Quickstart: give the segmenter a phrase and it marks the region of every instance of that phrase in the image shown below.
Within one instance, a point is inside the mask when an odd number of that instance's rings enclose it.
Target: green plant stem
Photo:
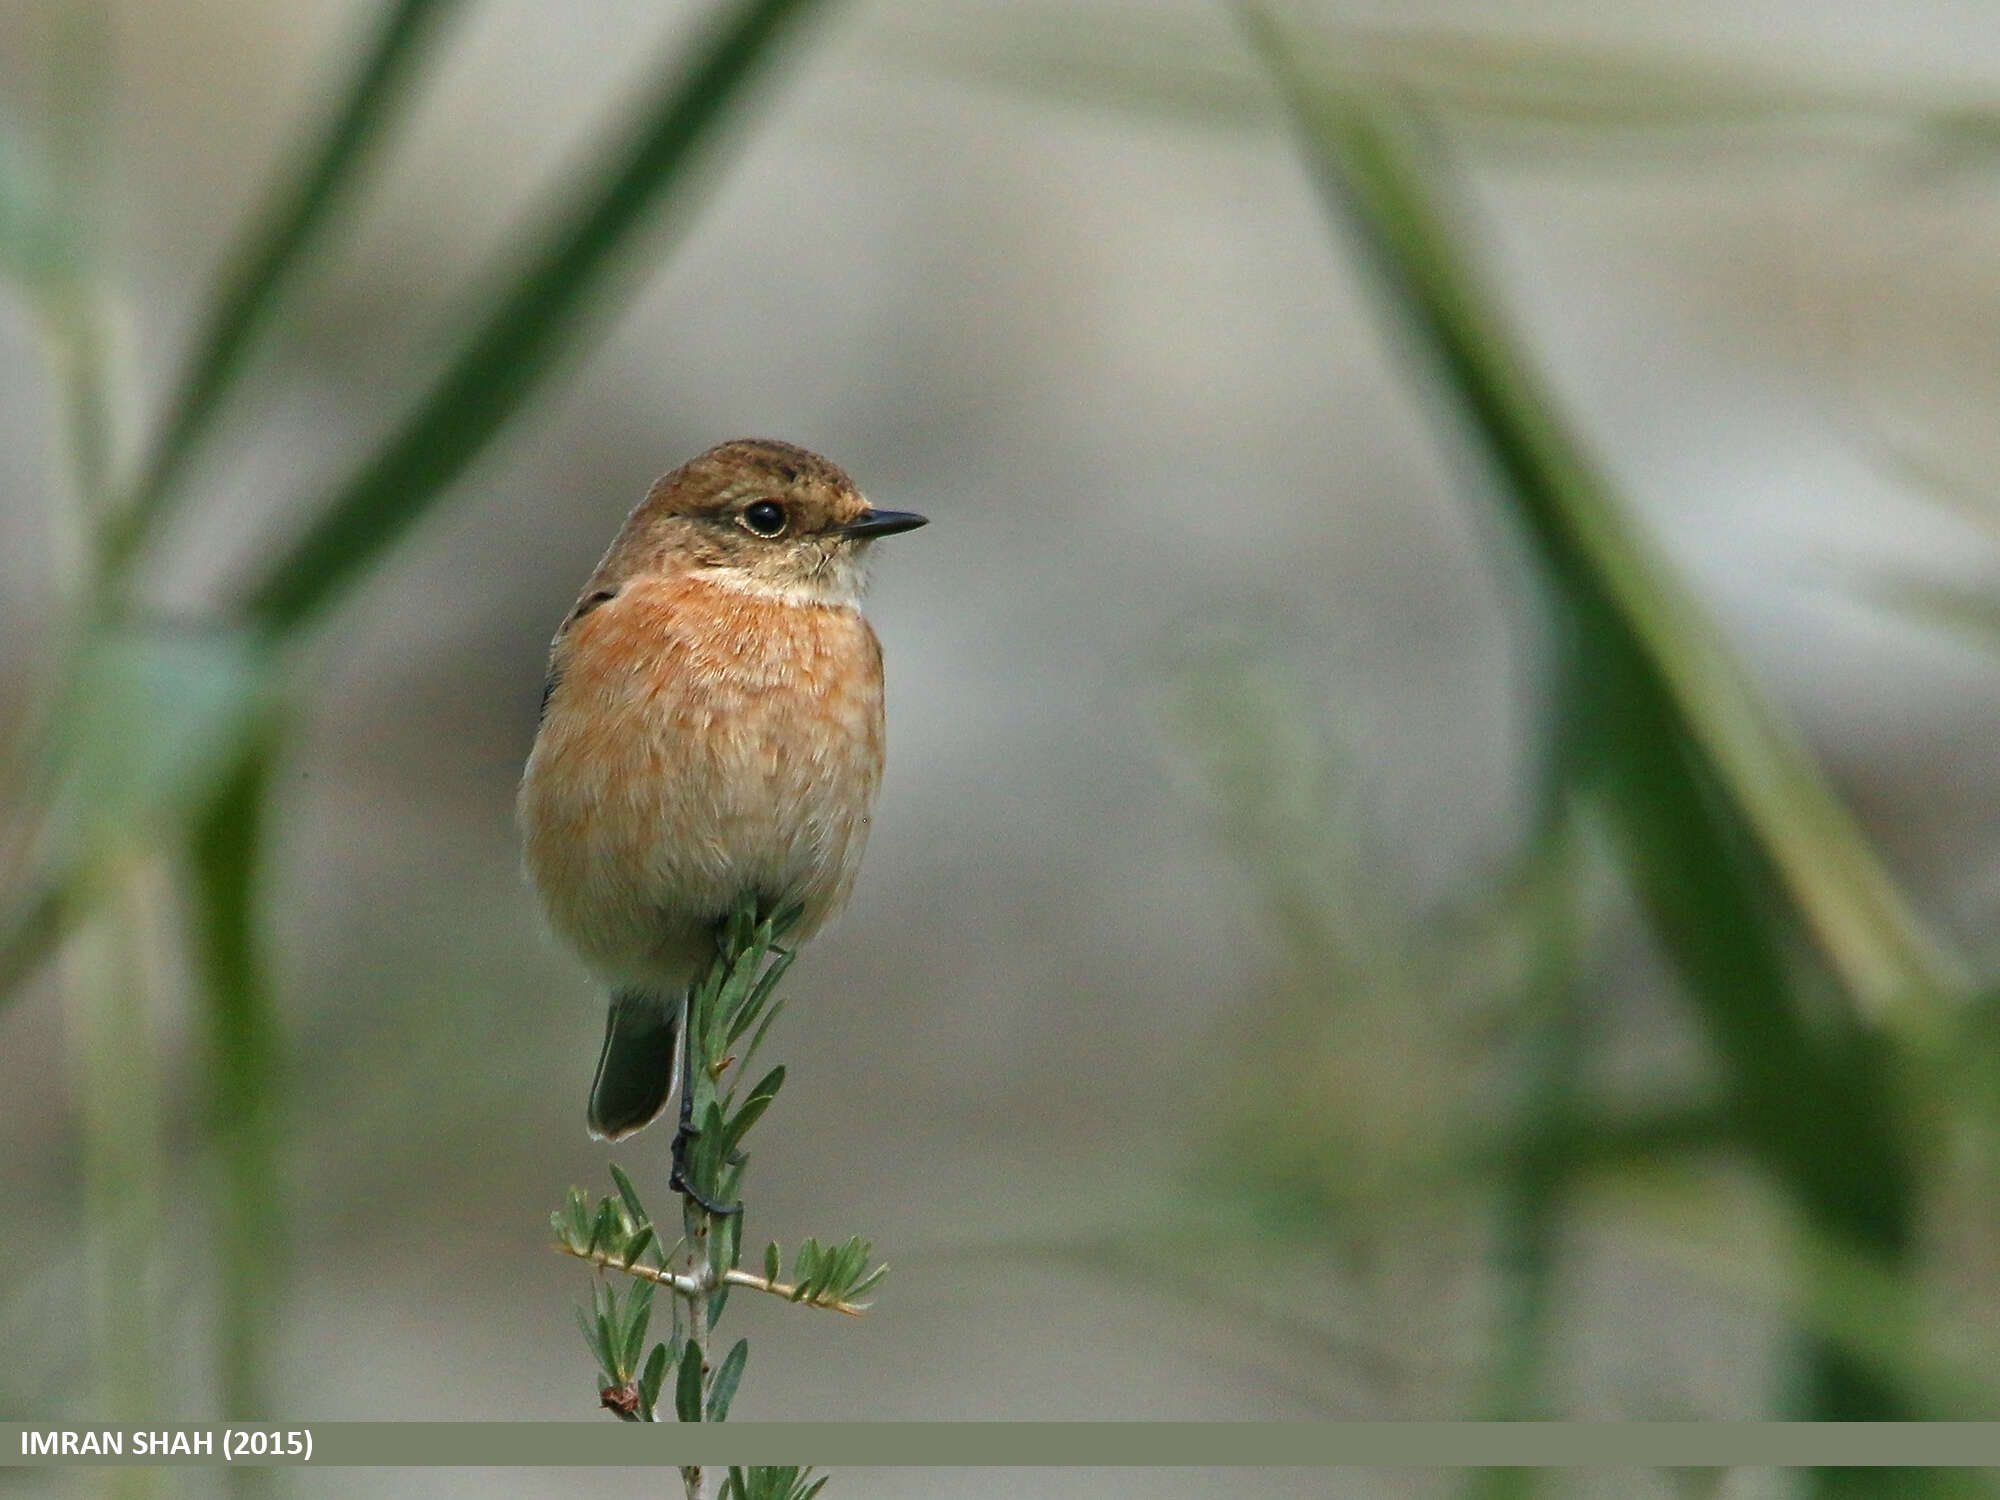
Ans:
[[[257,929],[257,879],[264,838],[273,735],[256,734],[195,829],[191,849],[196,884],[200,971],[205,991],[208,1051],[207,1125],[216,1165],[216,1249],[221,1287],[218,1383],[223,1414],[228,1420],[263,1421],[272,1415],[268,1384],[271,1337],[286,1268],[282,1178],[276,1162],[283,1124],[277,1073],[279,1049],[269,978]],[[238,1465],[251,1478],[237,1483],[238,1492],[261,1487],[267,1471]]]
[[[1923,1035],[1952,985],[1956,964],[1940,958],[1803,752],[1755,697],[1692,602],[1650,553],[1570,433],[1458,248],[1464,219],[1447,212],[1447,173],[1406,109],[1340,81],[1305,80],[1275,26],[1251,6],[1251,36],[1270,61],[1328,205],[1359,239],[1414,358],[1441,397],[1441,408],[1491,465],[1540,559],[1555,602],[1565,681],[1577,683],[1558,747],[1578,785],[1602,800],[1654,929],[1661,935],[1729,1082],[1736,1134],[1803,1209],[1813,1231],[1888,1268],[1907,1267],[1914,1244],[1915,1170],[1890,1087],[1895,1061],[1882,1019]],[[1892,1382],[1825,1340],[1807,1333],[1802,1414],[1817,1419],[1896,1419],[1909,1415]],[[1791,960],[1803,924],[1850,1002],[1814,1016],[1807,991],[1825,982],[1818,965]]]
[[[1584,1061],[1584,1022],[1576,978],[1578,931],[1573,804],[1565,804],[1552,819],[1536,872],[1538,909],[1536,959],[1522,1025],[1522,1097],[1498,1181],[1492,1260],[1498,1301],[1497,1354],[1486,1384],[1486,1421],[1535,1422],[1548,1419],[1548,1347],[1554,1315],[1562,1217],[1578,1166],[1579,1091]],[[1529,1500],[1542,1488],[1543,1470],[1495,1467],[1472,1471],[1465,1488],[1472,1500]]]
[[[1579,935],[1573,801],[1556,808],[1534,862],[1536,958],[1522,1019],[1521,1099],[1499,1173],[1492,1256],[1498,1305],[1496,1356],[1488,1376],[1485,1418],[1496,1421],[1546,1420],[1548,1349],[1556,1296],[1562,1218],[1577,1167],[1584,1026],[1575,974]],[[1541,1488],[1541,1470],[1494,1466],[1471,1472],[1465,1492],[1475,1500],[1527,1500]]]
[[[66,950],[73,1088],[81,1137],[86,1316],[78,1334],[91,1340],[95,1413],[104,1421],[139,1424],[159,1419],[162,1136],[156,1042],[150,1011],[155,890],[144,850],[112,850],[66,887],[39,891],[5,939],[0,979],[16,980],[59,943],[66,923],[90,909],[97,918],[75,934]],[[51,154],[68,251],[37,291],[39,309],[56,359],[72,478],[66,514],[55,515],[60,630],[53,635],[59,671],[73,662],[100,603],[97,541],[106,511],[116,439],[103,303],[93,275],[112,71],[110,10],[100,3],[48,7],[43,16],[56,133]],[[112,1469],[103,1492],[120,1500],[146,1500],[164,1490],[159,1469]],[[47,725],[32,724],[31,740],[14,764],[27,773]]]
[[[1544,1375],[1562,1212],[1575,1167],[1574,1149],[1579,1130],[1579,1093],[1584,1055],[1584,1025],[1575,978],[1579,933],[1572,815],[1557,820],[1535,861],[1536,957],[1523,1019],[1520,1103],[1500,1181],[1494,1259],[1498,1278],[1500,1347],[1487,1396],[1488,1419],[1505,1421],[1545,1419]]]
[[[1448,174],[1421,122],[1403,101],[1351,77],[1305,77],[1291,48],[1262,6],[1242,6],[1252,41],[1271,66],[1327,203],[1353,231],[1408,336],[1406,347],[1448,396],[1464,429],[1476,437],[1547,563],[1568,585],[1588,587],[1669,709],[1675,736],[1718,770],[1718,786],[1770,859],[1811,932],[1865,1015],[1923,1034],[1935,1028],[1941,1002],[1965,986],[1965,962],[1917,919],[1792,729],[1758,695],[1717,631],[1618,504],[1612,488],[1571,432],[1459,247],[1467,218],[1449,203]]]
[[[1811,1028],[1791,997],[1781,939],[1755,919],[1770,903],[1756,882],[1748,835],[1740,829],[1709,830],[1722,796],[1694,775],[1687,746],[1660,716],[1658,699],[1639,691],[1609,657],[1598,663],[1600,723],[1590,736],[1602,747],[1590,776],[1633,873],[1638,894],[1696,1002],[1696,1016],[1730,1080],[1735,1134],[1803,1209],[1810,1228],[1888,1268],[1906,1264],[1914,1243],[1915,1185],[1908,1152],[1888,1089],[1888,1041],[1848,1015]],[[1908,1416],[1898,1393],[1851,1353],[1815,1333],[1805,1337],[1808,1377],[1797,1399],[1802,1414],[1816,1420],[1895,1420]],[[1813,1276],[1812,1262],[1802,1256],[1801,1275]]]
[[[50,594],[28,639],[38,649],[36,688],[26,709],[0,728],[0,810],[27,805],[50,737],[51,715],[99,608],[96,540],[106,507],[116,440],[105,301],[96,272],[96,241],[103,170],[105,105],[110,89],[110,27],[106,6],[79,3],[41,7],[30,23],[43,29],[37,50],[53,124],[46,200],[31,230],[37,247],[17,268],[26,283],[60,399],[62,451],[72,482],[50,486],[46,577]],[[16,892],[0,920],[0,1006],[51,955],[84,906],[73,883]],[[0,869],[27,870],[39,831],[30,820],[0,831]]]
[[[46,30],[41,47],[52,125],[49,156],[64,253],[50,262],[36,288],[45,327],[57,356],[68,452],[75,480],[73,494],[82,514],[70,544],[73,583],[87,587],[97,531],[108,501],[114,437],[102,298],[94,275],[107,154],[106,132],[113,73],[110,7],[100,2],[45,6],[37,19]]]
[[[110,395],[104,308],[88,278],[79,267],[44,287],[37,303],[63,398],[64,425],[75,478],[71,501],[55,527],[53,584],[69,618],[87,618],[96,609],[91,593],[97,575],[91,542],[108,505],[114,434]]]
[[[690,1196],[683,1196],[683,1218],[687,1275],[699,1291],[686,1299],[689,1343],[699,1350],[704,1403],[713,1369],[710,1346],[709,1300],[715,1284],[709,1256],[712,1216]],[[687,1500],[713,1500],[716,1492],[715,1471],[712,1466],[688,1465],[681,1470]],[[695,1038],[685,1033],[684,1045],[693,1046]]]
[[[690,1273],[673,1271],[625,1261],[604,1251],[586,1253],[561,1242],[552,1247],[556,1252],[572,1256],[594,1266],[654,1282],[684,1298],[712,1294],[716,1287],[699,1281]],[[865,1316],[867,1305],[842,1300],[798,1299],[796,1286],[743,1271],[739,1268],[731,1268],[720,1274],[718,1284],[758,1291],[811,1308],[819,1308],[855,1317]]]
[[[153,912],[147,870],[136,854],[103,865],[97,918],[77,931],[65,954],[71,1008],[72,1072],[81,1135],[88,1336],[92,1343],[96,1417],[107,1422],[142,1425],[163,1415],[157,1388],[162,1179],[156,1045],[149,1010],[147,944]],[[160,1493],[158,1470],[114,1469],[110,1494],[135,1500]]]
[[[121,514],[114,518],[106,539],[106,564],[114,574],[138,555],[168,514],[187,461],[209,431],[226,394],[246,366],[257,335],[268,324],[299,265],[357,179],[438,24],[459,0],[393,0],[323,136],[296,166],[288,166],[227,265],[200,340]]]

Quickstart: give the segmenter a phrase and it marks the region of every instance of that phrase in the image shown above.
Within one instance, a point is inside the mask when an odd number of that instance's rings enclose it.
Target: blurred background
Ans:
[[[893,1269],[864,1322],[734,1303],[753,1348],[739,1419],[1991,1416],[2000,1043],[1985,998],[2000,885],[1999,11],[1992,5],[1287,5],[1252,17],[1197,1],[791,5],[732,76],[712,39],[751,6],[26,1],[0,27],[0,721],[7,753],[0,873],[0,1409],[22,1420],[593,1418],[596,1381],[571,1317],[589,1273],[549,1254],[546,1215],[570,1184],[607,1187],[581,1116],[603,1012],[521,881],[511,810],[552,630],[654,476],[725,437],[782,436],[841,462],[877,504],[926,512],[931,528],[878,549],[870,613],[887,651],[891,756],[867,864],[848,915],[803,956],[770,1054],[791,1068],[750,1175],[748,1240],[869,1237]],[[828,1494],[1326,1494],[1327,1476],[885,1474],[837,1475]],[[1825,1479],[1746,1472],[1511,1477],[1509,1493],[1756,1496],[1818,1493]],[[298,1494],[542,1494],[549,1475],[288,1474]],[[0,1478],[11,1493],[204,1493],[204,1473]],[[671,100],[700,128],[659,147],[615,221],[616,163]],[[1461,1476],[1351,1473],[1343,1495],[1456,1495]],[[639,1137],[617,1159],[663,1193],[665,1141]],[[564,1493],[624,1493],[630,1474],[565,1475]]]

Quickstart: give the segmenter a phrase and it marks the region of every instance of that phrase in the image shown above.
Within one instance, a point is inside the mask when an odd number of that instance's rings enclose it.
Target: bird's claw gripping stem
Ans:
[[[669,1185],[671,1190],[687,1198],[714,1217],[731,1217],[742,1213],[743,1204],[723,1205],[710,1198],[691,1181],[687,1172],[687,1146],[701,1134],[692,1119],[692,1078],[685,1074],[680,1081],[681,1089],[680,1115],[672,1143]]]

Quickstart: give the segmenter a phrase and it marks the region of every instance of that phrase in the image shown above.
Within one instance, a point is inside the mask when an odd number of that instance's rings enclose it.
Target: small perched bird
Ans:
[[[859,609],[869,542],[927,524],[920,514],[872,509],[842,469],[807,450],[778,441],[738,440],[713,448],[657,481],[623,526],[553,640],[540,724],[518,796],[527,870],[553,925],[611,991],[609,1018],[587,1113],[592,1135],[620,1140],[657,1117],[674,1089],[677,1027],[685,991],[716,953],[715,928],[748,891],[766,910],[802,906],[790,940],[808,939],[843,905],[856,876],[883,767],[883,680],[880,644]]]

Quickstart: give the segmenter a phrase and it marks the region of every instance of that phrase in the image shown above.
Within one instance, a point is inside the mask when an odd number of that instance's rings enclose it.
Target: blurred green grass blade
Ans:
[[[739,0],[709,30],[688,67],[676,70],[630,129],[581,176],[587,187],[543,228],[520,276],[503,294],[442,377],[381,450],[335,491],[302,538],[281,557],[247,601],[247,616],[264,629],[281,632],[297,628],[323,610],[418,518],[526,400],[572,341],[576,325],[632,234],[686,176],[686,169],[795,16],[819,0]]]
[[[64,1031],[71,1056],[69,1109],[79,1151],[82,1315],[70,1320],[74,1337],[89,1337],[96,1389],[83,1399],[105,1418],[144,1424],[161,1415],[169,1322],[160,1289],[165,1263],[166,1130],[160,1101],[162,1048],[155,1024],[159,967],[153,956],[161,891],[142,853],[108,861],[93,872],[90,906],[96,914],[65,953],[68,1023]]]
[[[1352,24],[1324,10],[1303,12],[1291,45],[1309,71],[1325,60],[1377,87],[1412,90],[1428,103],[1494,124],[1572,127],[1593,132],[1887,124],[1922,127],[1992,142],[2000,127],[2000,103],[1978,85],[1957,88],[1817,67],[1760,67],[1724,53],[1583,43],[1551,35],[1508,35],[1427,25]],[[1059,101],[1140,113],[1214,129],[1250,126],[1267,118],[1265,88],[1223,29],[1202,12],[1128,6],[1124,10],[1043,3],[977,9],[939,7],[899,26],[881,42],[894,56]]]
[[[1225,20],[1202,7],[1178,12],[1160,6],[1115,12],[1103,7],[1019,3],[999,8],[949,6],[915,10],[870,38],[892,59],[1014,89],[1039,99],[1115,109],[1213,128],[1258,127],[1268,119],[1267,96],[1254,72],[1245,65]]]
[[[1815,1016],[1790,969],[1775,879],[1743,818],[1633,650],[1618,648],[1616,624],[1585,609],[1576,632],[1588,642],[1580,662],[1595,691],[1578,702],[1576,734],[1590,752],[1581,784],[1602,798],[1644,906],[1693,999],[1708,1041],[1725,1067],[1728,1112],[1744,1144],[1786,1189],[1817,1232],[1889,1267],[1906,1261],[1914,1249],[1917,1185],[1892,1091],[1895,1073],[1885,1037],[1850,1012]],[[1809,1350],[1808,1414],[1821,1419],[1887,1418],[1895,1397],[1872,1370],[1856,1366],[1852,1350],[1822,1345]]]
[[[1754,1306],[1772,1307],[1871,1364],[1893,1372],[1902,1404],[1934,1421],[1988,1420],[2000,1399],[2000,1375],[1990,1306],[1965,1304],[1947,1290],[1897,1275],[1794,1220],[1780,1227],[1815,1271],[1809,1278],[1794,1277],[1786,1260],[1760,1253],[1755,1232],[1745,1241],[1743,1224],[1716,1211],[1707,1191],[1671,1174],[1601,1179],[1592,1189],[1597,1205],[1648,1233],[1645,1256],[1720,1288]],[[1912,1341],[1907,1332],[1914,1321],[1940,1332],[1935,1339]]]
[[[1913,1251],[1916,1184],[1890,1091],[1891,1057],[1863,1016],[1925,1022],[1953,980],[1802,750],[1760,704],[1697,609],[1649,553],[1569,433],[1456,251],[1458,229],[1438,201],[1448,177],[1394,105],[1341,79],[1339,89],[1307,81],[1261,11],[1248,10],[1252,31],[1297,118],[1320,190],[1358,238],[1399,320],[1408,352],[1435,377],[1449,413],[1489,459],[1539,556],[1559,607],[1558,750],[1576,784],[1603,797],[1643,901],[1724,1065],[1743,1137],[1821,1235],[1892,1269]],[[1808,1332],[1800,1410],[1815,1419],[1892,1419],[1910,1414],[1874,1362]],[[1856,1005],[1816,1016],[1803,989],[1814,971],[1790,960],[1794,913],[1813,934]]]
[[[265,1420],[271,1415],[268,1374],[286,1259],[284,1184],[278,1165],[281,1128],[278,1028],[272,987],[258,928],[258,878],[265,841],[273,736],[252,730],[235,764],[194,826],[190,852],[194,868],[199,961],[207,1019],[207,1125],[217,1162],[213,1243],[222,1292],[217,1311],[220,1408],[237,1420]]]
[[[1490,1262],[1495,1275],[1496,1355],[1487,1374],[1484,1418],[1497,1421],[1540,1419],[1548,1414],[1547,1365],[1558,1303],[1557,1291],[1575,1143],[1583,1132],[1581,1096],[1586,1049],[1586,1000],[1578,978],[1583,940],[1582,899],[1575,798],[1553,818],[1527,859],[1524,879],[1534,958],[1517,1019],[1519,1097],[1507,1127],[1508,1143],[1496,1176]],[[1506,1493],[1505,1483],[1487,1494]]]
[[[1632,1111],[1580,1112],[1575,1122],[1575,1132],[1565,1149],[1574,1172],[1612,1176],[1650,1170],[1676,1157],[1723,1154],[1742,1146],[1742,1127],[1734,1112],[1711,1101],[1698,1100],[1642,1112]]]
[[[88,858],[104,847],[152,837],[178,825],[201,808],[230,771],[243,740],[263,710],[269,686],[271,654],[261,640],[228,629],[160,627],[106,629],[85,649],[57,719],[54,749],[58,773],[52,799],[61,852]]]
[[[0,134],[0,274],[32,291],[55,278],[70,273],[81,256],[76,224],[57,205],[54,192],[16,141]]]
[[[17,993],[19,986],[47,961],[69,926],[78,897],[67,882],[58,882],[21,901],[0,931],[0,1008]]]
[[[11,995],[88,906],[93,870],[117,850],[160,838],[198,812],[227,777],[243,741],[266,708],[271,675],[270,654],[262,643],[238,631],[120,628],[106,630],[85,647],[58,703],[44,777],[49,831],[36,857],[40,881],[0,926],[0,1004]]]
[[[1908,1265],[1917,1248],[1918,1180],[1895,1086],[1901,1071],[1889,1038],[1850,1010],[1817,1014],[1803,976],[1792,974],[1777,878],[1714,766],[1700,754],[1636,650],[1619,646],[1616,626],[1596,612],[1601,604],[1579,610],[1579,672],[1595,689],[1577,700],[1584,786],[1602,795],[1647,913],[1693,998],[1708,1040],[1726,1066],[1728,1110],[1743,1143],[1785,1188],[1814,1235],[1876,1265],[1885,1276]],[[1863,1350],[1802,1322],[1801,1379],[1794,1397],[1799,1412],[1816,1420],[1905,1419],[1916,1415],[1881,1344]],[[1802,1281],[1812,1282],[1820,1266],[1808,1258],[1795,1267]]]
[[[85,116],[56,126],[46,154],[32,153],[23,143],[0,133],[0,277],[20,287],[40,323],[45,353],[55,378],[74,484],[53,494],[50,514],[55,592],[66,601],[82,585],[84,561],[105,507],[115,438],[109,375],[110,319],[106,294],[94,266],[96,208],[100,195],[100,128],[93,105],[104,95],[105,48],[99,35],[102,18],[74,17],[61,22],[53,47],[51,91],[69,102],[65,114]]]
[[[1613,491],[1569,432],[1462,257],[1463,227],[1439,199],[1444,175],[1427,155],[1428,144],[1406,112],[1345,79],[1335,88],[1304,77],[1284,40],[1257,7],[1248,7],[1250,29],[1296,117],[1318,186],[1359,238],[1408,331],[1500,471],[1535,544],[1563,586],[1604,602],[1603,624],[1630,637],[1667,698],[1667,726],[1716,771],[1716,785],[1744,815],[1855,1001],[1872,1018],[1927,1023],[1941,996],[1964,986],[1964,965],[1919,923],[1790,727],[1762,701],[1704,614],[1624,513]]]
[[[111,478],[117,446],[111,351],[113,321],[99,263],[111,176],[110,125],[114,100],[114,16],[106,3],[42,6],[30,68],[41,72],[48,107],[43,113],[44,183],[50,212],[44,227],[56,236],[55,258],[45,261],[36,300],[57,375],[74,484],[70,495],[58,490],[49,514],[63,540],[58,568],[75,573],[58,592],[87,588],[87,561],[111,504]]]
[[[1732,127],[1855,120],[1917,123],[1995,115],[1991,94],[1839,74],[1825,66],[1770,67],[1751,64],[1718,49],[1705,54],[1663,46],[1641,48],[1529,35],[1508,35],[1422,26],[1356,26],[1328,24],[1315,51],[1371,76],[1468,112],[1535,123],[1589,128]]]
[[[227,263],[197,347],[179,383],[123,514],[118,519],[107,544],[114,559],[136,552],[164,515],[186,462],[206,434],[227,393],[245,368],[256,338],[270,320],[284,290],[335,209],[362,174],[371,149],[391,119],[410,75],[425,55],[436,26],[460,0],[391,0],[339,109],[313,148],[296,164],[289,164]]]

